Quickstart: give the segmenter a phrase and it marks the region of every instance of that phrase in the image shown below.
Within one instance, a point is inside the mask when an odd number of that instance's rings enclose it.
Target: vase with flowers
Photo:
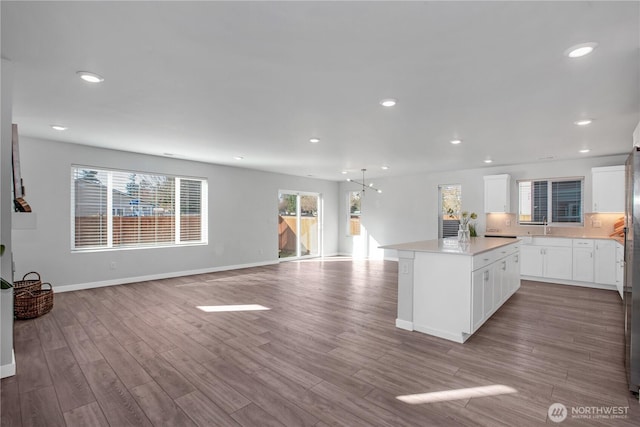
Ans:
[[[477,219],[477,214],[474,212],[469,213],[468,211],[465,211],[460,214],[459,220],[458,241],[462,243],[466,243],[470,241],[470,225],[470,221]]]

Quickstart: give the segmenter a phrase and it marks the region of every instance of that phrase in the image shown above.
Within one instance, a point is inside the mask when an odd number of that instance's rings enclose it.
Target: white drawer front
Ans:
[[[533,239],[533,244],[539,246],[544,246],[567,247],[572,247],[573,243],[573,239],[569,238],[557,238],[549,237],[535,236]]]
[[[577,247],[592,248],[594,247],[594,241],[590,239],[573,239],[573,247]]]
[[[497,254],[495,250],[490,251],[473,256],[473,262],[472,269],[475,270],[482,268],[492,263],[497,259],[498,259]]]

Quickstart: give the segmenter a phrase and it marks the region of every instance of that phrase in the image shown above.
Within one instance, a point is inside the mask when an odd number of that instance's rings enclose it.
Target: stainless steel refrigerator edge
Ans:
[[[640,386],[640,246],[636,251],[634,241],[640,242],[640,147],[634,147],[626,162],[625,185],[626,189],[625,206],[625,237],[624,256],[625,260],[624,289],[623,295],[624,305],[625,337],[625,361],[629,387],[632,392],[638,393]]]

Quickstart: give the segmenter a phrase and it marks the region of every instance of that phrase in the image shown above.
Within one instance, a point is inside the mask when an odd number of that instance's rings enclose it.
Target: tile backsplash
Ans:
[[[572,237],[609,237],[614,231],[614,223],[624,215],[623,213],[586,213],[583,226],[551,226],[549,235]],[[543,226],[533,225],[518,225],[516,214],[493,214],[486,214],[486,227],[485,234],[498,234],[522,236],[525,235],[538,235],[543,234]]]

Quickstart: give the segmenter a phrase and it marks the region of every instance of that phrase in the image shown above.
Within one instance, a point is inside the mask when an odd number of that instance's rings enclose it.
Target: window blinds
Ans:
[[[556,181],[552,182],[552,214],[553,222],[568,223],[577,223],[582,222],[582,180],[568,180],[566,181]]]
[[[72,248],[76,250],[166,246],[188,243],[207,243],[207,211],[202,209],[206,206],[206,180],[142,173],[130,171],[100,170],[74,165],[72,172],[73,225]]]

